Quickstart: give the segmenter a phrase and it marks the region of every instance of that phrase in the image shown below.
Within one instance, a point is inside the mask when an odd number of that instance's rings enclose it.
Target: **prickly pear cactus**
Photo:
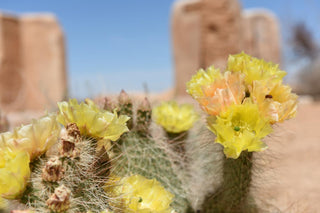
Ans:
[[[39,157],[33,165],[33,170],[30,182],[29,190],[26,190],[21,200],[29,207],[38,212],[85,212],[89,210],[93,210],[99,212],[108,209],[110,201],[103,189],[103,185],[107,180],[110,168],[108,155],[104,149],[104,153],[96,153],[96,141],[82,138],[78,127],[74,124],[69,124],[66,128],[66,134],[61,137],[55,155]]]
[[[176,174],[173,169],[173,163],[168,156],[163,148],[156,141],[151,138],[143,137],[135,132],[131,132],[121,139],[121,144],[118,145],[117,150],[118,148],[117,158],[114,162],[112,169],[112,173],[116,174],[119,176],[126,176],[132,174],[139,174],[151,179],[154,178],[158,180],[165,188],[175,195],[174,200],[171,206],[178,212],[184,212],[188,206],[188,202],[186,198],[186,192],[183,187],[181,181]]]
[[[133,112],[126,108],[132,109],[132,103],[130,98],[122,91],[119,98],[119,102],[120,114],[124,114],[129,111],[135,119],[131,131],[122,136],[122,137],[119,141],[115,142],[112,148],[112,161],[111,173],[117,176],[126,176],[134,174],[138,174],[150,179],[154,178],[158,181],[169,191],[175,196],[171,207],[178,212],[185,212],[186,208],[188,208],[189,203],[187,200],[187,194],[182,182],[178,176],[174,169],[174,161],[167,153],[168,147],[163,139],[159,138],[155,138],[151,136],[152,129],[151,124],[151,118],[152,110],[149,102],[146,98],[140,103],[138,103]]]

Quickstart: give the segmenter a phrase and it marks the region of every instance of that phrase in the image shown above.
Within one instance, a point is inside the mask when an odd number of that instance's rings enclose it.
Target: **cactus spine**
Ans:
[[[66,125],[67,133],[62,136],[59,142],[58,154],[51,157],[43,156],[38,158],[37,162],[33,163],[33,173],[31,179],[31,184],[22,197],[21,201],[36,212],[86,212],[90,210],[99,212],[110,208],[109,204],[110,200],[107,196],[102,187],[107,180],[109,168],[109,159],[104,149],[96,154],[96,141],[93,139],[89,140],[81,138],[80,131],[74,123]]]
[[[254,213],[258,212],[253,200],[250,196],[250,189],[252,182],[252,174],[253,164],[252,159],[254,153],[245,151],[236,159],[228,158],[224,157],[223,162],[223,180],[222,184],[215,193],[213,193],[207,196],[203,204],[203,212],[232,213]]]

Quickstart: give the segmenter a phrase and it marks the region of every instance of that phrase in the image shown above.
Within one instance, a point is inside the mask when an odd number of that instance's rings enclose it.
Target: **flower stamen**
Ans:
[[[235,125],[234,130],[238,132],[239,130],[240,132],[240,127],[238,126],[236,126]]]

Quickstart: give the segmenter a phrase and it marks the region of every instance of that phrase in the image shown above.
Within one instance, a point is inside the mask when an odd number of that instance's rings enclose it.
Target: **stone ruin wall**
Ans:
[[[185,84],[199,68],[205,68],[213,64],[219,68],[224,68],[229,54],[235,54],[243,51],[254,56],[276,63],[280,63],[280,57],[281,53],[280,46],[280,36],[277,18],[271,12],[264,10],[254,10],[242,11],[240,4],[237,0],[180,0],[174,3],[172,14],[172,23],[171,27],[172,37],[173,55],[175,74],[175,95],[186,95],[186,89]]]
[[[20,111],[40,111],[49,110],[55,107],[57,101],[61,101],[66,95],[67,87],[64,36],[62,29],[53,15],[47,14],[27,15],[19,17],[5,14],[0,14],[0,109],[5,112]]]

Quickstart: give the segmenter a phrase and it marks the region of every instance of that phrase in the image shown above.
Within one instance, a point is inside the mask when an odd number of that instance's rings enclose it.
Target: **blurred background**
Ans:
[[[270,148],[265,154],[275,160],[264,164],[273,171],[272,180],[262,177],[259,181],[267,186],[258,192],[284,212],[319,212],[320,206],[320,172],[319,168],[320,138],[319,126],[320,106],[318,100],[320,93],[320,58],[319,54],[320,28],[320,0],[182,0],[178,1],[170,0],[153,1],[149,0],[122,0],[112,1],[98,0],[94,1],[62,0],[0,0],[0,124],[7,123],[12,128],[42,115],[45,110],[54,110],[57,102],[70,97],[80,99],[117,94],[123,89],[132,94],[155,96],[159,99],[186,98],[185,83],[200,67],[205,68],[212,64],[223,69],[228,56],[243,51],[254,56],[279,64],[288,74],[285,79],[299,95],[300,102],[297,117],[279,126],[268,144]]]
[[[31,1],[23,0],[18,1],[6,0],[1,0],[0,4],[1,14],[10,14],[24,17],[31,13],[49,13],[54,15],[63,33],[65,41],[64,47],[68,80],[68,93],[71,97],[82,98],[95,96],[102,93],[117,93],[122,89],[133,91],[163,92],[174,88],[175,78],[175,72],[173,48],[173,32],[172,28],[174,12],[180,12],[174,9],[175,0],[145,1],[108,1],[98,0],[93,2],[72,0],[66,1],[59,0],[53,1],[35,0]],[[250,0],[242,0],[232,4],[239,4],[241,14],[252,8],[261,8],[269,10],[268,12],[274,15],[279,28],[279,35],[275,35],[280,42],[279,49],[279,62],[282,68],[288,72],[287,80],[297,84],[296,80],[300,80],[297,74],[317,59],[320,34],[319,29],[319,16],[320,2],[315,0],[262,0],[258,1]],[[228,42],[222,38],[220,42]],[[190,32],[184,31],[186,35]]]

